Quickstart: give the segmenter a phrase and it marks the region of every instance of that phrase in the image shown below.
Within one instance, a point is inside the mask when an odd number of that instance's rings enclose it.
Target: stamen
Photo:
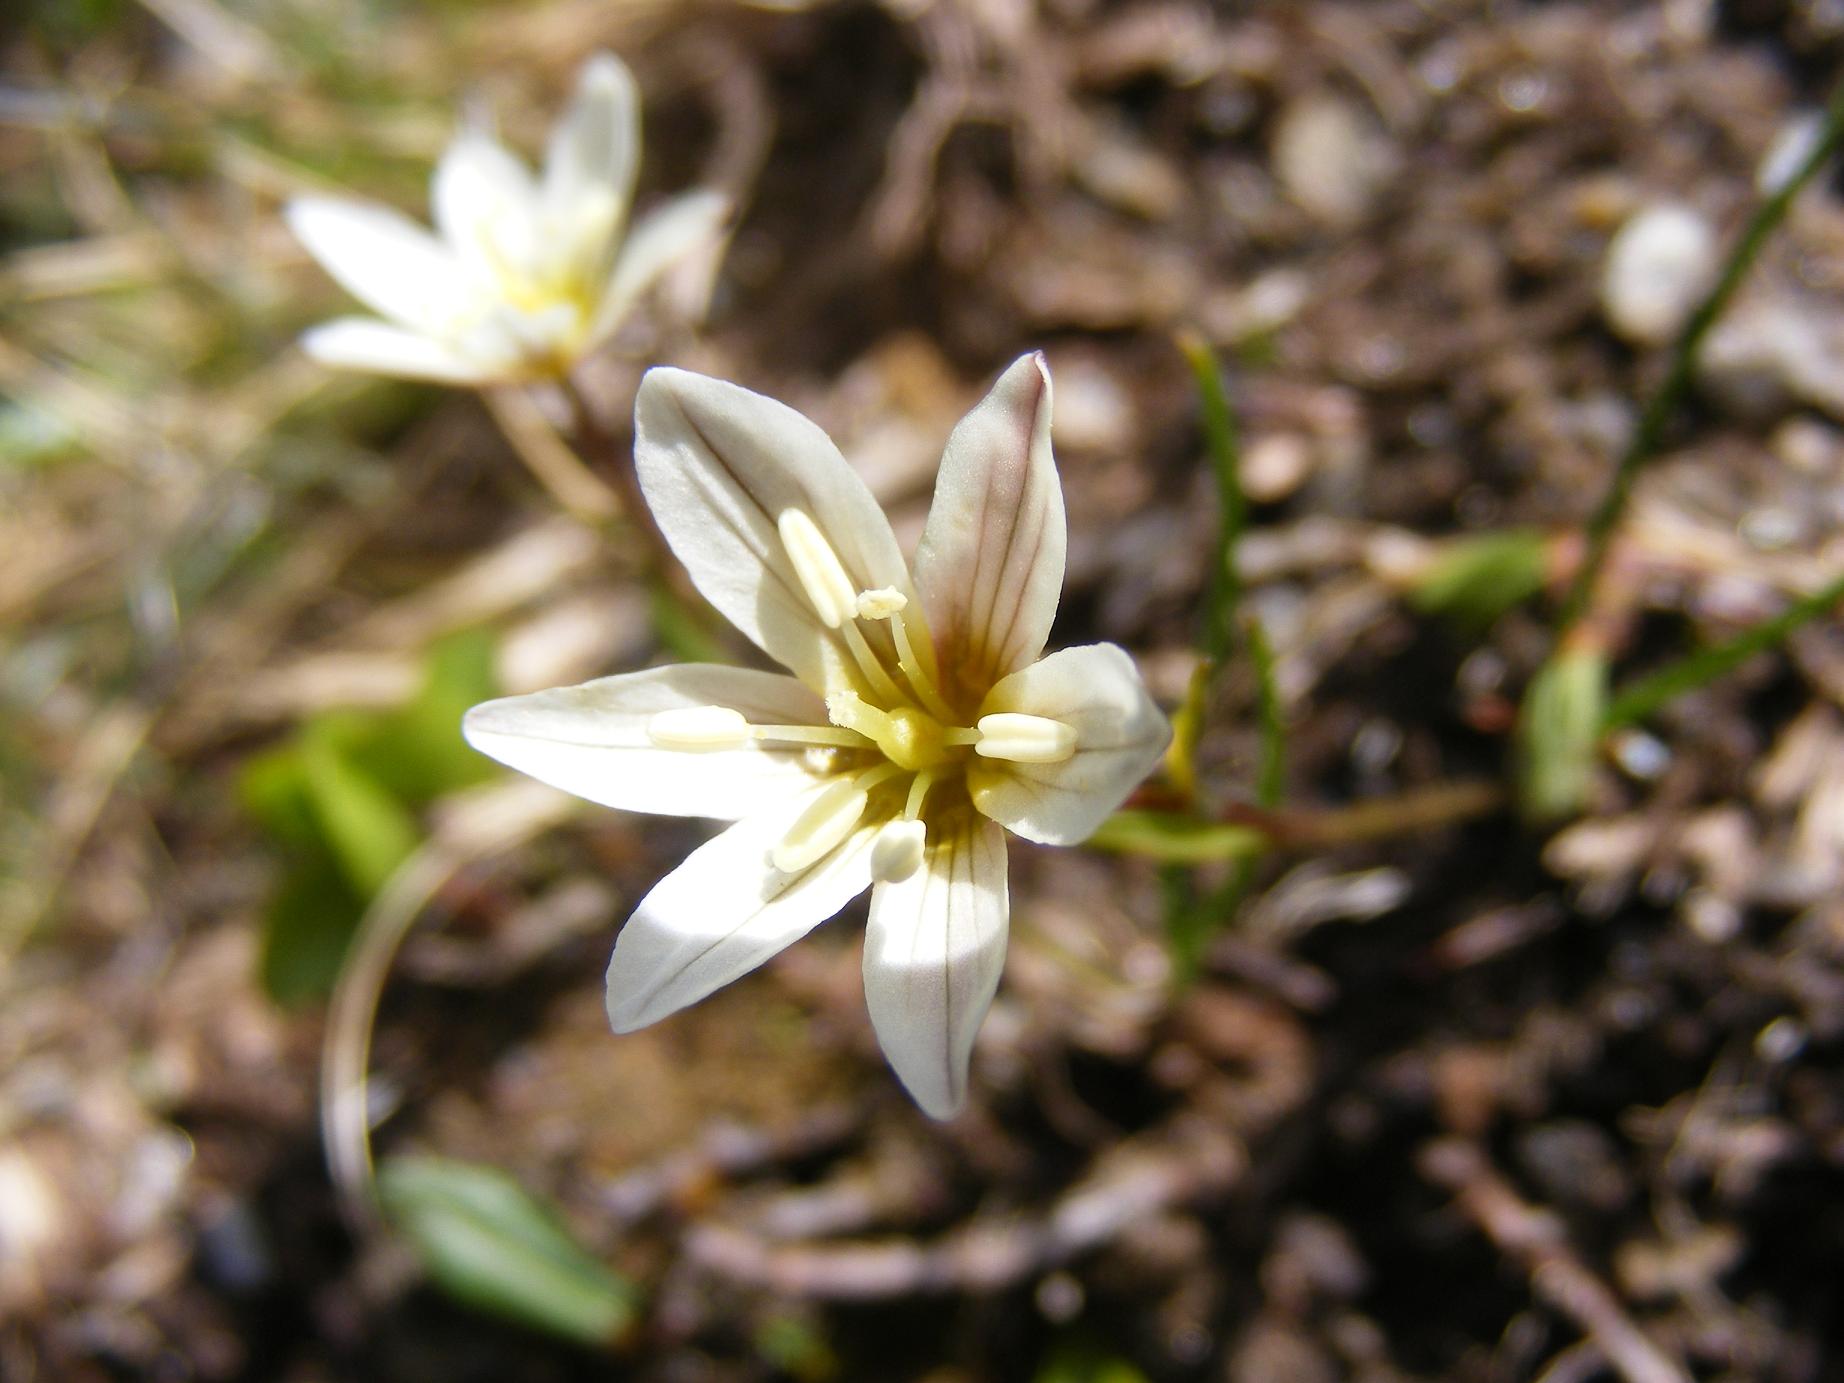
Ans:
[[[924,613],[919,606],[910,606],[896,616],[896,622],[902,626],[902,636],[905,641],[913,645],[912,652],[917,655],[915,660],[931,685],[938,685],[939,677],[934,642]]]
[[[927,794],[939,775],[935,773],[924,771],[916,774],[911,783],[904,809],[904,819],[913,821],[918,819]]]
[[[758,725],[750,727],[751,737],[756,743],[774,745],[813,745],[846,748],[868,748],[872,743],[864,734],[835,725],[823,726],[789,725]]]
[[[646,723],[646,736],[656,747],[685,752],[707,752],[743,748],[751,741],[752,731],[746,719],[736,710],[718,705],[706,705],[670,709],[654,714]]]
[[[903,771],[899,766],[891,763],[884,763],[862,770],[852,780],[854,786],[860,790],[867,792]]]
[[[981,717],[977,723],[979,736],[974,746],[975,752],[981,756],[1023,763],[1055,763],[1067,760],[1076,751],[1077,733],[1073,727],[1054,719],[1021,713],[998,713]]]
[[[888,714],[871,705],[852,691],[838,691],[827,696],[826,703],[829,717],[835,725],[846,728],[874,741],[882,742],[894,735],[894,727]]]
[[[857,613],[857,590],[836,553],[814,521],[802,510],[790,508],[782,511],[777,520],[778,531],[790,561],[817,616],[828,628],[837,629]]]
[[[866,642],[862,632],[855,623],[848,621],[840,628],[846,643],[859,667],[877,694],[889,701],[900,702],[907,700]]]
[[[932,663],[926,663],[919,657],[910,637],[906,597],[892,587],[876,591],[867,591],[859,594],[857,606],[859,617],[889,622],[898,656],[898,665],[923,707],[938,721],[952,721],[955,717],[936,687],[932,673]]]
[[[872,844],[870,862],[874,882],[896,883],[910,877],[922,863],[925,854],[926,830],[920,821],[908,819],[890,821],[880,829]]]
[[[916,655],[916,651],[910,640],[907,620],[900,612],[890,623],[898,654],[900,668],[927,710],[941,722],[950,722],[956,717],[936,688],[932,678]]]
[[[790,874],[800,873],[821,859],[847,838],[864,813],[868,795],[854,779],[839,777],[827,784],[796,820],[770,856],[776,870]]]

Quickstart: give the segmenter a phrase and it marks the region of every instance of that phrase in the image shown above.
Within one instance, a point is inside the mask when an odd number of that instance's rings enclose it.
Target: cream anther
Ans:
[[[888,823],[880,829],[872,844],[870,861],[872,877],[877,882],[896,883],[908,878],[920,867],[925,854],[926,828],[920,820],[897,819]]]
[[[906,596],[894,587],[886,587],[875,590],[868,590],[858,593],[856,600],[856,613],[861,618],[880,621],[891,618],[905,609],[908,603]]]
[[[858,589],[847,573],[838,556],[813,520],[801,510],[790,508],[778,515],[777,526],[781,540],[809,601],[818,617],[828,628],[837,629],[857,613]]]
[[[734,709],[713,705],[669,709],[655,714],[647,722],[646,733],[649,740],[659,748],[688,752],[702,752],[742,748],[751,742],[752,732],[747,720]]]
[[[864,813],[868,795],[850,778],[836,778],[823,789],[801,814],[771,853],[774,868],[784,873],[799,873],[814,864],[847,838]]]
[[[1056,763],[1068,760],[1076,750],[1077,734],[1073,727],[1054,719],[1021,713],[998,713],[981,717],[977,723],[979,737],[973,748],[980,756],[1024,763]]]

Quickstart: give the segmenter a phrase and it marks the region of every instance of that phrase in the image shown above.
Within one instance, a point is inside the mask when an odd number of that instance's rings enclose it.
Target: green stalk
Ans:
[[[1197,331],[1181,331],[1176,342],[1190,367],[1198,389],[1207,454],[1214,470],[1219,510],[1218,543],[1206,590],[1201,646],[1207,664],[1220,665],[1230,652],[1236,615],[1242,592],[1236,557],[1238,543],[1247,526],[1248,506],[1241,486],[1239,434],[1225,391],[1220,365],[1212,348]]]
[[[1272,646],[1260,621],[1252,615],[1246,622],[1246,640],[1257,675],[1257,707],[1260,729],[1260,759],[1256,782],[1256,801],[1262,808],[1272,810],[1279,806],[1283,794],[1285,777],[1286,731],[1275,675],[1275,660]]]
[[[1794,602],[1785,611],[1715,646],[1700,650],[1630,685],[1615,696],[1603,715],[1602,728],[1608,730],[1629,726],[1647,718],[1676,697],[1698,689],[1729,673],[1753,655],[1778,646],[1804,625],[1836,608],[1844,599],[1844,576],[1840,576],[1815,592]]]
[[[1198,390],[1207,455],[1213,470],[1218,503],[1217,541],[1206,585],[1203,620],[1199,636],[1200,660],[1175,719],[1173,745],[1168,759],[1171,781],[1189,798],[1196,800],[1195,752],[1218,673],[1232,650],[1234,625],[1242,593],[1236,553],[1247,522],[1248,506],[1240,484],[1239,438],[1216,353],[1199,333],[1186,329],[1175,341],[1191,370]],[[1200,902],[1195,884],[1181,855],[1168,858],[1161,872],[1168,936],[1177,972],[1185,980],[1195,975],[1204,946],[1223,913],[1215,897]],[[1246,883],[1248,868],[1239,866],[1235,875]]]
[[[1694,311],[1676,341],[1664,380],[1649,399],[1605,494],[1586,525],[1587,551],[1565,597],[1555,637],[1560,644],[1586,613],[1616,530],[1639,472],[1656,457],[1668,422],[1680,407],[1692,381],[1697,357],[1708,333],[1725,310],[1769,236],[1780,225],[1801,189],[1826,165],[1844,139],[1844,88],[1842,84],[1832,98],[1817,143],[1793,175],[1757,206],[1714,287]]]

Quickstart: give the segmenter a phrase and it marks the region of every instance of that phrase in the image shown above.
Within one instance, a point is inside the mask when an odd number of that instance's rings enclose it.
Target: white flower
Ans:
[[[652,1023],[746,973],[872,887],[863,972],[871,1020],[895,1071],[928,1114],[944,1119],[963,1104],[970,1050],[1003,968],[1009,909],[1004,827],[1036,843],[1072,844],[1088,836],[1159,760],[1171,733],[1126,653],[1106,643],[1041,654],[1059,599],[1065,563],[1065,513],[1050,444],[1051,383],[1041,355],[1015,362],[950,436],[912,574],[876,501],[823,431],[790,408],[731,384],[673,369],[650,370],[636,398],[636,468],[650,508],[703,596],[794,676],[708,665],[672,666],[484,704],[467,713],[463,733],[476,748],[541,780],[610,807],[735,821],[656,886],[621,930],[607,974],[609,1018],[621,1033]]]
[[[638,90],[628,69],[610,53],[599,53],[583,65],[572,104],[552,131],[540,177],[484,130],[464,128],[449,145],[435,172],[431,196],[436,235],[394,210],[368,203],[313,197],[290,202],[285,214],[293,233],[333,277],[383,318],[345,317],[313,328],[301,338],[307,353],[330,365],[469,385],[559,374],[612,333],[647,288],[679,258],[713,238],[728,211],[724,197],[702,190],[669,201],[626,229],[640,150]]]

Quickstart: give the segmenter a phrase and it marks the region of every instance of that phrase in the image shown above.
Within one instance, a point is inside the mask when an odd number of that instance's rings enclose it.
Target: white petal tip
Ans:
[[[302,196],[290,200],[282,207],[282,215],[285,222],[298,237],[305,239],[302,230],[303,226],[311,226],[316,219],[330,213],[335,214],[351,208],[354,204],[343,199],[325,196]]]
[[[998,384],[1007,385],[1021,391],[1026,389],[1048,393],[1051,387],[1051,376],[1047,358],[1043,350],[1034,350],[1020,357],[1011,364],[1001,376]]]
[[[643,1010],[624,1005],[618,1005],[611,999],[607,1006],[607,1014],[611,1030],[616,1035],[627,1035],[649,1026],[656,1020]]]
[[[349,317],[310,328],[297,339],[301,351],[318,364],[331,368],[450,384],[470,385],[485,382],[490,374],[436,342],[382,321]]]
[[[966,1101],[965,1091],[955,1098],[943,1101],[933,1101],[924,1099],[914,1091],[910,1091],[911,1096],[925,1115],[938,1122],[950,1121],[959,1115],[965,1107]]]
[[[605,49],[596,51],[586,59],[579,70],[578,82],[584,87],[613,88],[632,81],[632,72],[614,52]]]

